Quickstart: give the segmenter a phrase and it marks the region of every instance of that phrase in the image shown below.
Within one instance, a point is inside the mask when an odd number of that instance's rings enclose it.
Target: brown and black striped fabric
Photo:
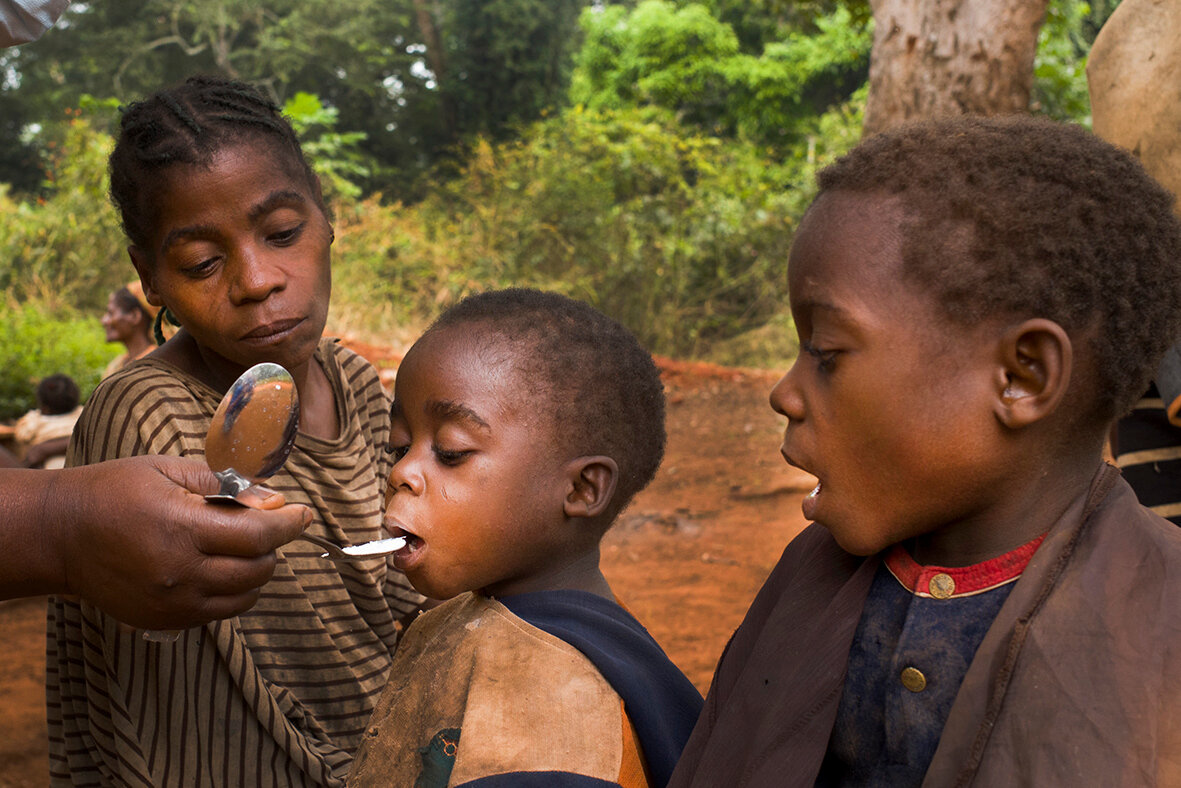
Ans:
[[[422,597],[382,558],[340,566],[320,558],[316,547],[298,540],[282,548],[278,567],[255,607],[241,616],[185,631],[175,643],[152,642],[85,602],[51,597],[48,616],[47,687],[51,780],[54,785],[198,786],[341,785],[372,709],[383,690],[398,634],[395,622],[421,605]],[[334,386],[340,422],[339,438],[328,442],[300,433],[284,469],[267,483],[293,502],[307,503],[317,514],[309,530],[335,540],[356,542],[380,537],[384,487],[390,469],[388,400],[371,364],[327,339],[316,353]],[[131,455],[158,453],[202,458],[206,429],[220,398],[217,392],[166,364],[148,358],[107,379],[93,393],[72,440],[69,463],[77,465]]]

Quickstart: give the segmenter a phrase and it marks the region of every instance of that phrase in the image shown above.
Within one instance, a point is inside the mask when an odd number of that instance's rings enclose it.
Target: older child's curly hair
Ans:
[[[323,210],[324,205],[319,181],[305,158],[294,131],[275,103],[249,84],[210,76],[197,76],[176,87],[160,91],[123,109],[120,134],[109,160],[110,198],[120,213],[125,233],[134,244],[145,247],[154,218],[151,214],[154,186],[160,182],[164,170],[177,165],[208,166],[218,151],[246,142],[267,141],[280,160],[288,162],[294,169],[294,174],[305,179],[312,195]]]
[[[462,324],[490,348],[505,344],[514,349],[512,360],[522,386],[521,396],[533,411],[548,416],[557,438],[579,455],[610,455],[619,464],[620,474],[610,512],[613,517],[654,477],[662,459],[666,440],[664,391],[659,372],[650,354],[626,328],[587,304],[558,294],[523,288],[511,288],[469,296],[444,312],[426,333]]]
[[[1159,360],[1181,331],[1181,223],[1172,212],[1173,196],[1150,178],[1134,158],[1081,128],[1025,116],[999,118],[967,117],[910,124],[868,139],[816,177],[822,191],[880,192],[900,196],[905,214],[903,247],[904,277],[935,295],[949,319],[965,326],[995,316],[1044,317],[1058,322],[1075,340],[1090,335],[1096,370],[1094,416],[1104,421],[1124,414],[1145,390]]]

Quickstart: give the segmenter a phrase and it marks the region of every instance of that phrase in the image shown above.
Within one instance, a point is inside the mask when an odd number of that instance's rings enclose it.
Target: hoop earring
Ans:
[[[165,343],[166,339],[163,332],[163,327],[165,320],[172,326],[179,328],[181,325],[174,315],[169,311],[167,307],[163,307],[157,314],[153,323],[153,335],[158,346]]]

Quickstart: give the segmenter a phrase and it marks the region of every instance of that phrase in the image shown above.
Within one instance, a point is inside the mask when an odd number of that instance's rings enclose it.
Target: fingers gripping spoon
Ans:
[[[205,454],[208,465],[220,482],[219,492],[204,496],[212,504],[246,505],[237,497],[253,486],[271,477],[281,469],[293,447],[299,424],[299,396],[293,379],[287,370],[278,364],[262,363],[249,368],[237,379],[224,396],[213,415],[206,438]],[[393,552],[405,545],[405,539],[385,539],[344,548],[320,537],[300,535],[326,550],[322,557],[338,560],[359,560]],[[148,630],[143,632],[143,639],[158,642],[175,642],[180,636],[179,630]]]
[[[262,363],[249,368],[235,381],[223,397],[212,417],[205,444],[206,462],[220,482],[219,492],[205,496],[206,502],[243,505],[236,496],[276,473],[286,461],[298,430],[299,410],[298,394],[292,377],[284,367],[273,363]],[[145,640],[157,642],[174,642],[179,638],[180,630],[147,630],[142,633]]]

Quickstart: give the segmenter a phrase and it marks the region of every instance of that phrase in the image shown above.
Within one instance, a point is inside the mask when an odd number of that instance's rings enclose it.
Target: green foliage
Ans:
[[[732,28],[712,15],[704,5],[693,4],[677,7],[665,0],[644,0],[633,11],[616,5],[585,11],[581,19],[586,39],[577,59],[571,87],[571,100],[593,109],[654,105],[675,111],[681,119],[721,135],[735,135],[763,144],[781,147],[800,140],[800,124],[846,98],[864,82],[872,40],[871,27],[842,6],[814,21],[814,35],[790,31],[782,41],[769,42],[759,56],[744,53]]]
[[[325,106],[317,96],[299,91],[283,105],[283,113],[287,116],[296,132],[306,157],[310,160],[321,182],[325,198],[329,203],[356,199],[362,194],[358,182],[371,174],[368,159],[357,147],[367,136],[362,132],[335,132],[340,110]]]
[[[13,419],[36,407],[34,392],[37,381],[50,374],[61,373],[70,375],[79,386],[84,401],[97,383],[106,364],[120,352],[119,346],[106,344],[98,319],[69,310],[63,310],[59,304],[43,301],[33,301],[22,304],[0,301],[0,419]]]
[[[140,0],[136,2],[72,3],[61,21],[33,45],[0,51],[0,180],[25,193],[37,186],[24,176],[46,147],[35,128],[48,125],[64,106],[75,106],[83,93],[116,97],[125,104],[198,73],[222,74],[257,84],[279,104],[299,92],[312,93],[339,112],[339,129],[366,134],[359,146],[377,163],[359,184],[367,191],[410,192],[414,178],[470,134],[485,133],[500,138],[564,101],[571,54],[578,45],[577,16],[587,0],[270,0]]]
[[[1034,71],[1034,85],[1031,107],[1033,111],[1059,120],[1074,121],[1090,127],[1090,104],[1085,70],[1086,58],[1093,38],[1086,40],[1093,19],[1091,5],[1079,0],[1051,0],[1045,21],[1040,31]]]
[[[94,309],[104,308],[109,292],[126,282],[132,274],[117,216],[107,200],[106,162],[113,143],[107,135],[97,131],[80,110],[70,110],[62,131],[62,144],[51,143],[51,160],[45,186],[46,196],[35,201],[17,201],[0,184],[0,213],[6,218],[0,224],[0,290],[20,299],[41,296],[56,302]]]
[[[338,219],[336,281],[354,283],[334,294],[337,313],[365,312],[382,303],[392,304],[403,322],[424,324],[444,305],[469,292],[510,285],[538,286],[585,299],[628,325],[656,352],[701,357],[715,344],[757,328],[783,312],[786,301],[785,259],[799,207],[792,169],[779,166],[748,144],[727,142],[680,127],[666,110],[576,110],[534,125],[522,141],[495,146],[478,142],[462,175],[418,205],[383,213],[366,204]],[[779,357],[790,354],[790,338],[784,335],[778,342]]]

